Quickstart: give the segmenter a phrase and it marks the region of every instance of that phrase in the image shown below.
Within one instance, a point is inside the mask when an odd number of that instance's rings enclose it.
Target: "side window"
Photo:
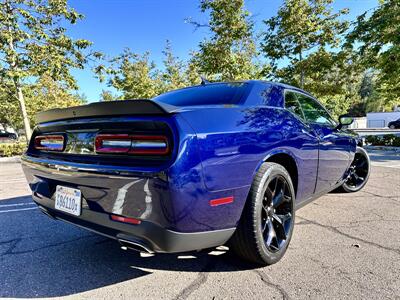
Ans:
[[[335,121],[333,120],[329,114],[318,102],[313,99],[302,94],[297,94],[297,98],[300,103],[303,112],[305,117],[306,121],[313,123],[316,123],[326,125],[336,125]]]
[[[299,117],[304,120],[304,118],[298,99],[297,101],[296,93],[288,91],[286,91],[285,94],[285,108],[287,109]]]

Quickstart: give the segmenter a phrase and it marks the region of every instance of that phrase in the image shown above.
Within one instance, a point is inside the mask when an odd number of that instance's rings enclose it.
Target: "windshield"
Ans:
[[[184,106],[207,105],[234,104],[239,104],[241,100],[247,85],[247,83],[237,82],[232,83],[218,83],[202,85],[178,90],[173,91],[157,96],[152,100],[176,106]]]

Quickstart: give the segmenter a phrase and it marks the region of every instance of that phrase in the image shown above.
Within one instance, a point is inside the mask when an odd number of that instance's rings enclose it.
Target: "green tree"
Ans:
[[[359,92],[363,74],[363,68],[359,61],[359,57],[353,52],[349,51],[329,52],[322,48],[315,52],[309,55],[303,62],[309,74],[306,82],[304,88],[315,96],[324,103],[329,110],[336,116],[347,113],[356,106],[360,106],[361,100]]]
[[[397,0],[381,0],[379,7],[370,14],[366,12],[357,18],[354,28],[347,37],[347,46],[356,47],[363,60],[366,68],[371,68],[377,70],[376,89],[379,94],[378,110],[391,109],[395,104],[400,105],[400,38],[400,2]]]
[[[50,75],[43,75],[33,84],[25,86],[24,89],[26,97],[26,104],[28,115],[32,116],[41,111],[56,108],[63,108],[81,105],[87,102],[85,95],[81,95],[75,92],[70,91],[68,84],[64,82],[55,80]],[[30,123],[32,127],[35,123],[34,118],[30,118]]]
[[[128,99],[151,98],[161,93],[163,89],[162,79],[159,71],[156,67],[155,63],[151,61],[149,52],[147,52],[142,55],[134,53],[130,49],[126,48],[121,54],[109,60],[109,66],[97,66],[97,72],[101,81],[104,76],[108,76],[108,84],[123,94],[119,97],[124,100]]]
[[[267,28],[264,34],[261,48],[273,67],[274,72],[278,74],[278,78],[280,72],[291,72],[293,81],[303,89],[307,78],[312,72],[308,72],[305,60],[308,56],[315,52],[328,47],[334,48],[339,46],[341,42],[341,35],[348,27],[348,22],[339,20],[339,17],[349,12],[347,8],[333,14],[331,5],[334,0],[285,0],[283,4],[280,8],[277,15],[265,21]],[[284,60],[289,63],[287,69],[279,70],[277,65]]]
[[[179,59],[178,57],[174,56],[171,44],[169,40],[167,40],[165,50],[163,51],[164,57],[163,64],[165,69],[162,73],[162,78],[165,90],[172,90],[184,87],[188,85],[188,82],[185,77],[185,66],[184,62]]]
[[[24,94],[24,86],[28,80],[46,74],[56,81],[64,81],[68,87],[76,87],[74,78],[70,74],[70,68],[84,68],[87,58],[82,51],[90,46],[90,42],[82,39],[74,40],[67,35],[66,29],[63,25],[68,23],[74,24],[83,16],[68,6],[66,0],[2,0],[0,5],[0,83],[3,89],[12,90],[13,100],[18,101],[26,135],[29,140],[31,129]]]
[[[80,105],[86,102],[85,96],[74,93],[71,92],[66,84],[62,82],[56,81],[48,75],[42,75],[36,82],[24,85],[22,89],[26,106],[27,115],[32,116],[41,111],[54,108],[60,108]],[[17,101],[9,97],[10,94],[0,89],[0,111],[5,113],[0,115],[0,123],[8,124],[17,129],[23,128],[24,124],[22,116],[19,112],[19,106]],[[29,118],[30,126],[34,126],[35,122],[33,117]]]
[[[209,12],[210,16],[210,21],[205,25],[190,21],[197,27],[207,26],[211,32],[210,39],[202,41],[199,45],[199,51],[195,52],[191,62],[200,73],[210,79],[227,80],[249,79],[259,77],[259,70],[255,68],[253,61],[256,56],[256,46],[252,35],[253,26],[249,19],[249,13],[244,7],[244,0],[201,0],[200,5],[201,12]]]
[[[379,107],[382,99],[379,96],[379,94],[376,89],[377,72],[372,69],[369,69],[364,72],[362,80],[360,85],[359,94],[362,100],[360,106],[359,110],[362,110],[364,114],[370,111],[375,111],[379,110]]]
[[[106,90],[102,90],[101,94],[100,95],[100,101],[109,101],[118,100],[118,96],[113,94],[111,91]]]
[[[189,61],[185,70],[185,78],[187,82],[187,85],[190,86],[197,85],[201,83],[201,79],[200,72],[196,63],[192,61]]]

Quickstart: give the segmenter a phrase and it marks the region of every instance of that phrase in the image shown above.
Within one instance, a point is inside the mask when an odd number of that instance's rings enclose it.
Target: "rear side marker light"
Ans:
[[[133,225],[138,225],[142,222],[140,220],[132,218],[124,217],[116,215],[111,215],[111,220],[120,222],[124,223],[135,224]]]
[[[209,201],[210,206],[218,206],[220,205],[232,203],[234,201],[234,197],[232,196],[228,197],[215,199]]]
[[[34,148],[38,150],[55,151],[63,151],[64,149],[64,136],[62,135],[44,135],[40,136],[36,136],[34,142]]]
[[[96,136],[95,143],[95,149],[97,153],[124,153],[142,155],[165,155],[169,153],[169,148],[168,141],[167,137],[163,136],[140,135],[118,134],[100,134]]]

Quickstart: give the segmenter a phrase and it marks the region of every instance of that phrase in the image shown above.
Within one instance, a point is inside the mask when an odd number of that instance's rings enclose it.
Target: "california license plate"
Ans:
[[[55,209],[77,216],[81,215],[81,190],[57,185],[56,190],[55,205]]]

